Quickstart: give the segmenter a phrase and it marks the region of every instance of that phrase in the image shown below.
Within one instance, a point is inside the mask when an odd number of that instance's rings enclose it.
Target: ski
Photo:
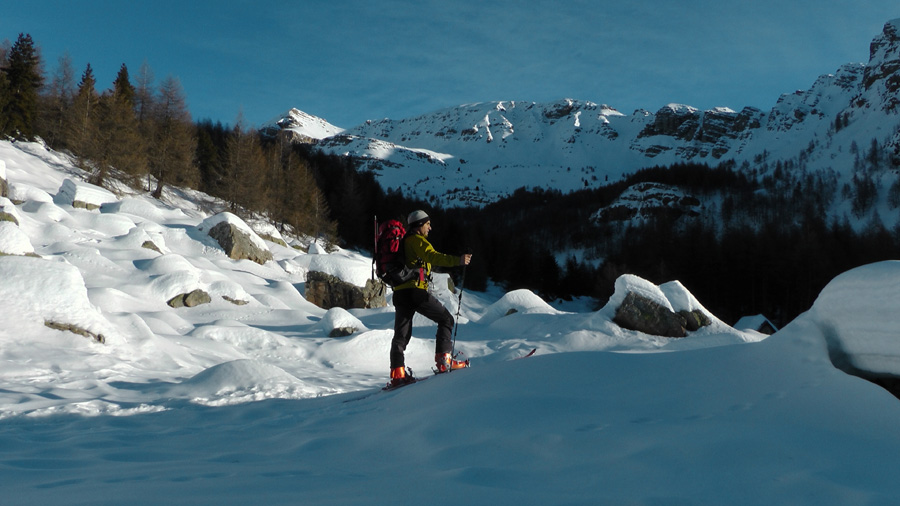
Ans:
[[[390,391],[394,390],[416,383],[424,381],[428,379],[428,377],[424,377],[422,378],[414,378],[410,381],[401,384],[393,385],[390,383],[381,388],[382,391]]]

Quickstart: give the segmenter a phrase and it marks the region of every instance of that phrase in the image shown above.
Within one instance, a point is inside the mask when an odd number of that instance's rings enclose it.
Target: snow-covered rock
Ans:
[[[34,249],[27,235],[13,222],[0,220],[0,255],[34,255]]]
[[[529,290],[525,289],[519,289],[506,294],[496,302],[489,306],[482,316],[476,323],[488,325],[499,319],[512,314],[560,314],[561,312],[555,309],[538,296]]]
[[[205,219],[197,228],[216,240],[230,258],[238,260],[246,259],[263,265],[274,257],[265,242],[248,224],[232,213],[224,212]]]
[[[868,265],[851,270],[835,278],[822,291],[811,309],[817,320],[831,352],[832,360],[840,367],[874,377],[885,376],[900,377],[900,336],[897,332],[894,318],[900,311],[900,261],[888,261]]]
[[[330,337],[341,337],[368,330],[362,322],[356,317],[343,308],[336,307],[328,310],[315,327]]]
[[[118,199],[113,193],[101,187],[67,177],[63,182],[54,200],[58,204],[62,204],[71,205],[77,208],[84,208],[90,210],[98,209],[103,205],[109,203],[116,202]]]
[[[0,305],[9,319],[14,314],[15,325],[32,327],[42,325],[58,328],[70,326],[89,332],[98,340],[102,341],[112,337],[111,342],[120,342],[115,337],[114,328],[98,308],[91,303],[81,272],[75,267],[65,262],[20,256],[0,256]],[[22,335],[28,334],[22,327]]]
[[[0,221],[9,221],[16,224],[20,223],[21,217],[17,209],[10,200],[4,197],[0,196]]]

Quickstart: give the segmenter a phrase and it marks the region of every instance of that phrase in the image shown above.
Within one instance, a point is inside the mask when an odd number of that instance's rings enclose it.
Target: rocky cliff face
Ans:
[[[876,91],[880,97],[884,98],[887,106],[893,110],[898,102],[897,92],[900,88],[900,18],[886,24],[881,35],[875,38],[870,45],[870,60],[864,72],[863,85],[866,91]]]

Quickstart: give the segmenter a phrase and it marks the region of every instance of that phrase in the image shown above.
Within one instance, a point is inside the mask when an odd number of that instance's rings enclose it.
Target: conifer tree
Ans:
[[[100,144],[98,152],[98,171],[96,175],[97,183],[102,183],[109,168],[115,168],[137,178],[146,174],[147,166],[146,150],[144,140],[140,132],[134,106],[135,90],[129,80],[127,68],[123,63],[111,89],[100,98],[99,107],[99,128]]]
[[[18,39],[12,46],[7,55],[7,63],[3,71],[6,78],[6,98],[3,102],[0,112],[0,133],[28,139],[33,138],[37,124],[39,101],[39,92],[43,84],[43,72],[40,55],[30,35],[20,33]]]
[[[128,106],[129,108],[134,109],[135,105],[136,90],[130,81],[127,66],[123,63],[121,66],[113,85],[113,93],[117,100]]]

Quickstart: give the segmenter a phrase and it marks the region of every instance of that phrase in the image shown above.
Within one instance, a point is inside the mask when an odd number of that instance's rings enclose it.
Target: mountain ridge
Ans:
[[[885,150],[893,167],[900,163],[900,93],[900,18],[887,22],[871,44],[868,64],[847,63],[832,73],[820,75],[809,89],[782,94],[768,112],[749,105],[738,111],[724,106],[702,111],[689,105],[670,103],[653,112],[639,108],[628,116],[609,105],[567,98],[547,103],[499,101],[464,104],[409,118],[372,120],[345,130],[332,126],[333,135],[309,135],[309,127],[288,114],[267,131],[308,137],[325,152],[357,159],[362,169],[372,171],[383,187],[444,206],[480,206],[507,196],[519,187],[550,188],[565,191],[596,187],[643,168],[681,163],[719,164],[726,162],[752,167],[791,161],[810,171],[835,169],[848,180],[859,156],[858,148],[876,143]]]

